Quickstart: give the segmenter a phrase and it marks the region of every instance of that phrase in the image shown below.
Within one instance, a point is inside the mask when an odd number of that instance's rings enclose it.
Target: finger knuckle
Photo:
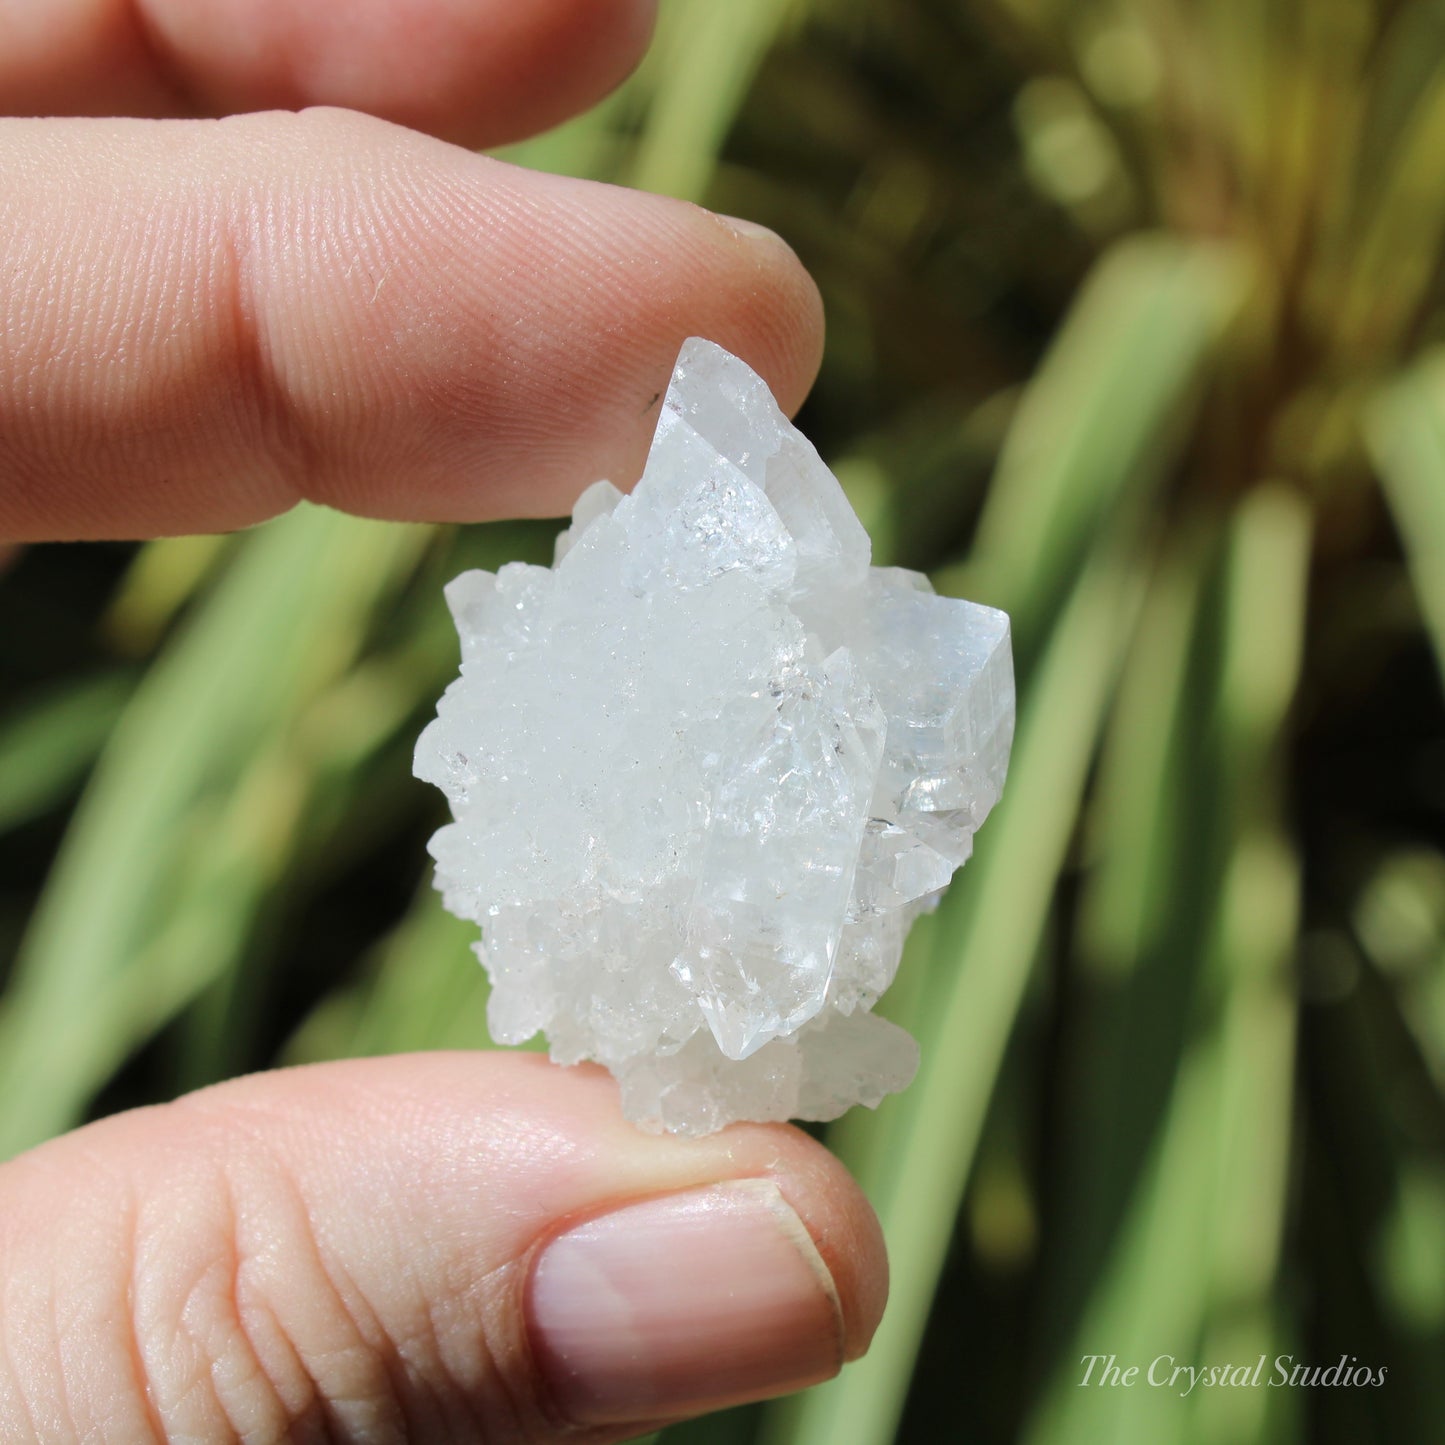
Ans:
[[[308,1212],[283,1168],[254,1145],[208,1168],[176,1197],[156,1199],[138,1213],[129,1293],[137,1355],[153,1410],[170,1438],[233,1438],[258,1442],[282,1439],[400,1441],[408,1438],[384,1342],[327,1272]]]

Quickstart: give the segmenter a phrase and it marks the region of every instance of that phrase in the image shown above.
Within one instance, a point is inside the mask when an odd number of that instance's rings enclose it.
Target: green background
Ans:
[[[824,371],[801,422],[842,478],[884,561],[929,569],[940,589],[1007,608],[1014,617],[1020,727],[1007,793],[939,913],[920,924],[884,1011],[919,1034],[924,1065],[910,1091],[826,1131],[875,1202],[889,1239],[894,1293],[871,1355],[806,1396],[668,1430],[666,1441],[817,1445],[952,1442],[1403,1442],[1445,1437],[1445,815],[1445,353],[1439,353],[1445,201],[1445,6],[1423,0],[669,0],[653,55],[621,92],[588,116],[509,154],[527,164],[688,196],[780,230],[819,278],[830,322]],[[90,1116],[270,1063],[485,1042],[485,982],[428,885],[424,845],[441,800],[409,778],[410,746],[456,661],[440,585],[462,567],[548,557],[554,523],[431,529],[361,522],[309,507],[241,536],[24,551],[0,582],[0,1158]],[[1269,1357],[1389,1368],[1383,1388],[1080,1389],[1081,1356],[1214,1364]]]

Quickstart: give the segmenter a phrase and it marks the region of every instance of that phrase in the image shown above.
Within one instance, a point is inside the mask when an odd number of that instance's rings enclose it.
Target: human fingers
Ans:
[[[657,0],[351,0],[301,4],[286,0],[0,0],[0,114],[187,116],[322,104],[355,108],[471,145],[496,144],[541,130],[594,103],[624,78],[647,48]]]
[[[229,529],[258,521],[304,497],[373,516],[452,521],[565,512],[581,488],[602,475],[624,483],[638,472],[676,349],[689,333],[712,337],[753,364],[789,409],[799,404],[818,366],[822,319],[816,290],[788,247],[770,233],[741,228],[686,203],[519,169],[350,111],[246,115],[218,122],[0,121],[0,539],[112,537]]]
[[[0,1166],[0,1437],[9,1442],[208,1440],[610,1441],[627,1438],[645,1425],[800,1387],[829,1376],[868,1345],[886,1294],[886,1267],[876,1219],[838,1162],[796,1129],[746,1124],[698,1141],[643,1135],[619,1117],[613,1083],[596,1069],[559,1069],[531,1055],[449,1054],[360,1061],[251,1077],[164,1106],[113,1117]]]

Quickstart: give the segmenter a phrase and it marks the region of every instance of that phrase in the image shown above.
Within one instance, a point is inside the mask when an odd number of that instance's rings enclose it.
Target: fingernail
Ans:
[[[834,1283],[806,1228],[773,1182],[753,1179],[729,1182],[637,1203],[588,1221],[551,1241],[540,1254],[530,1282],[529,1311],[535,1357],[557,1404],[570,1420],[587,1425],[681,1417],[798,1389],[833,1376],[843,1363],[843,1321]]]
[[[743,238],[750,241],[764,241],[777,245],[787,245],[775,231],[751,220],[715,213],[721,221]]]

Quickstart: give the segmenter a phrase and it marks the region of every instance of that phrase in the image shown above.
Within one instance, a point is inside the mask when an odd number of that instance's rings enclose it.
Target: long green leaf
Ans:
[[[1241,505],[1236,521],[1227,597],[1225,660],[1219,695],[1223,793],[1229,804],[1231,841],[1210,967],[1225,999],[1221,1015],[1221,1145],[1214,1186],[1204,1342],[1212,1358],[1253,1358],[1273,1353],[1277,1340],[1272,1296],[1285,1219],[1293,1112],[1296,1006],[1290,979],[1301,909],[1300,863],[1284,830],[1285,731],[1301,673],[1306,623],[1312,519],[1302,497],[1281,485],[1258,488]],[[1275,1443],[1285,1437],[1265,1394],[1220,1391],[1196,1401],[1195,1437],[1202,1441]]]
[[[469,952],[477,934],[474,925],[445,913],[434,889],[425,885],[404,920],[378,950],[371,975],[322,1001],[288,1045],[285,1056],[286,1063],[312,1062],[329,1058],[388,1054],[425,1049],[481,1047],[488,1043],[485,1009],[489,991],[485,973]]]
[[[0,833],[46,812],[77,786],[85,771],[101,749],[131,689],[133,681],[122,674],[112,673],[85,679],[44,697],[28,700],[0,722]]]
[[[1072,985],[1059,1092],[1070,1100],[1070,1124],[1059,1143],[1050,1203],[1054,1215],[1068,1219],[1068,1248],[1056,1252],[1039,1288],[1039,1327],[1032,1342],[1040,1373],[1072,1338],[1102,1262],[1108,1258],[1130,1198],[1156,1146],[1168,1092],[1177,1070],[1198,969],[1197,929],[1208,856],[1205,820],[1214,801],[1199,765],[1210,723],[1213,676],[1209,619],[1221,545],[1213,517],[1198,517],[1169,540],[1147,586],[1140,623],[1112,714],[1085,836],[1085,869],[1074,949],[1080,968]]]
[[[1282,1438],[1266,1391],[1249,1389],[1207,1391],[1185,1403],[1165,1388],[1080,1385],[1085,1358],[1102,1353],[1144,1370],[1166,1353],[1185,1363],[1255,1360],[1274,1353],[1273,1284],[1284,1212],[1293,1088],[1294,1005],[1287,982],[1299,912],[1299,868],[1281,830],[1280,745],[1300,671],[1311,520],[1302,499],[1280,487],[1251,493],[1235,519],[1222,599],[1222,627],[1210,744],[1181,761],[1206,773],[1200,811],[1186,822],[1212,840],[1199,884],[1213,894],[1213,907],[1193,911],[1192,935],[1170,945],[1178,968],[1192,952],[1202,963],[1192,1001],[1192,1030],[1172,1083],[1171,1105],[1153,1141],[1152,1162],[1141,1177],[1076,1334],[1058,1356],[1051,1387],[1025,1437],[1033,1445],[1080,1445],[1098,1439],[1141,1445],[1164,1439],[1263,1442]]]
[[[304,507],[251,535],[214,593],[188,621],[135,694],[97,767],[27,934],[0,1012],[0,1157],[5,1157],[73,1121],[102,1077],[92,1059],[120,1057],[142,1037],[112,1009],[129,973],[175,906],[189,851],[206,843],[191,825],[206,794],[231,787],[267,730],[292,714],[298,700],[326,683],[353,655],[373,605],[426,532],[359,521]],[[210,962],[198,957],[192,972],[196,988],[211,976]],[[112,1047],[98,1051],[96,1040],[110,1028]]]
[[[1434,353],[1380,392],[1367,414],[1367,437],[1394,517],[1426,626],[1441,672],[1445,676],[1445,353]]]
[[[1091,536],[1121,497],[1157,477],[1159,454],[1184,417],[1184,402],[1197,382],[1202,363],[1241,294],[1242,274],[1234,255],[1220,248],[1157,235],[1122,241],[1096,266],[1014,417],[979,526],[975,556],[967,570],[986,599],[1016,614],[1015,629],[1027,645],[1036,637],[1088,551]]]
[[[713,173],[718,155],[758,63],[794,7],[793,0],[734,0],[722,5],[709,0],[681,0],[664,11],[662,30],[646,65],[655,88],[646,128],[628,180],[636,188],[700,201]]]

